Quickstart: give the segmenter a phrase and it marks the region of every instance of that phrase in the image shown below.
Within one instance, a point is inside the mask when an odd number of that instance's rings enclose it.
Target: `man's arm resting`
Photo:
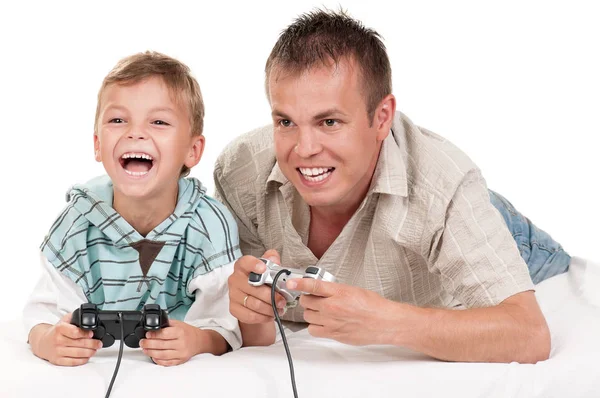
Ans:
[[[389,343],[410,348],[442,360],[472,362],[504,362],[535,363],[549,358],[551,342],[549,329],[533,292],[527,291],[515,295],[492,307],[461,310],[422,308],[394,302],[389,302],[388,317],[387,326],[396,325],[396,332],[391,334]]]
[[[243,347],[254,346],[267,346],[274,343],[276,337],[275,322],[271,322],[254,324],[248,324],[240,322],[239,323],[242,334]]]

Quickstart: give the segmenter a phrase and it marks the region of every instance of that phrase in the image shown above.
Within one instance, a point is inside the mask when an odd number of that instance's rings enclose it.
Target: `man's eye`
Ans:
[[[325,125],[329,127],[334,127],[337,122],[336,120],[332,119],[326,119],[324,122]]]
[[[289,127],[291,125],[291,121],[287,119],[283,119],[279,121],[279,124],[284,127]]]
[[[109,123],[115,123],[117,124],[124,123],[124,120],[120,118],[114,118],[109,120]]]
[[[152,122],[153,124],[158,125],[168,125],[170,124],[166,122],[161,120],[156,120]]]

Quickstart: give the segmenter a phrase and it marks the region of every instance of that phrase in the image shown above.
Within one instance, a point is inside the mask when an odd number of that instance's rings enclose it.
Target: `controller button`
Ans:
[[[95,326],[96,326],[96,314],[94,313],[83,313],[82,316],[81,323],[81,327],[84,328],[91,328]]]
[[[145,318],[145,326],[146,328],[155,329],[159,327],[160,325],[160,316],[157,314],[147,314]]]
[[[319,273],[319,269],[320,268],[311,266],[306,268],[305,273],[311,274],[315,274],[315,275]]]
[[[256,274],[258,273],[251,272],[249,275],[249,281],[252,282],[256,283],[261,281],[261,274]]]

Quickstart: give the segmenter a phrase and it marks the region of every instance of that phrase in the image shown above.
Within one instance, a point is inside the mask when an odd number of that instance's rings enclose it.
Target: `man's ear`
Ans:
[[[198,136],[193,136],[191,140],[191,145],[187,156],[184,165],[190,169],[198,164],[202,156],[204,150],[205,144],[205,138],[202,134]]]
[[[396,100],[393,94],[389,94],[381,101],[379,105],[376,109],[374,116],[373,121],[375,127],[377,131],[377,136],[378,140],[383,141],[387,136],[390,130],[393,123],[394,118],[396,111]]]
[[[94,134],[94,153],[95,159],[97,162],[101,162],[102,161],[100,147],[100,143],[98,135],[95,132]]]

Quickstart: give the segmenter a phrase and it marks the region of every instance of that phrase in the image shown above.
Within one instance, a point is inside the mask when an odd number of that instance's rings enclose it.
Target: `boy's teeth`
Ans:
[[[148,172],[135,172],[124,169],[126,170],[124,171],[130,175],[135,176],[142,176],[148,174]]]
[[[153,160],[153,158],[149,155],[142,153],[126,153],[122,155],[122,159],[137,158],[151,160]]]

